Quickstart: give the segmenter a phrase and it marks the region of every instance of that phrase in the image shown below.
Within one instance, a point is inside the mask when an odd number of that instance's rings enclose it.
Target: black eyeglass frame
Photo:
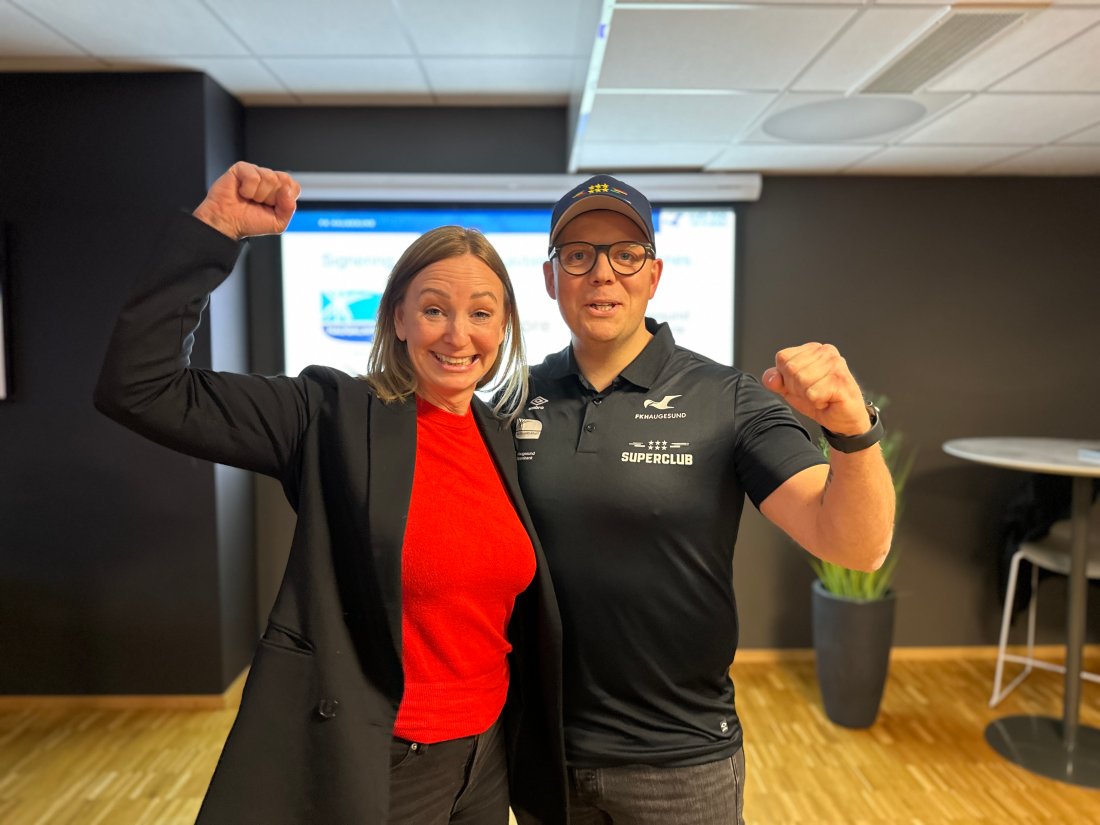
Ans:
[[[622,240],[607,244],[595,244],[585,241],[570,241],[560,245],[552,245],[548,251],[548,260],[552,260],[557,257],[562,268],[567,274],[577,277],[581,277],[589,273],[595,268],[599,255],[603,253],[613,271],[620,275],[627,276],[637,274],[645,265],[646,261],[656,258],[655,247],[649,243],[630,240]],[[591,265],[582,272],[571,272],[561,263],[560,254],[563,247],[576,244],[584,244],[594,249],[594,253]],[[646,254],[638,268],[630,272],[625,272],[616,267],[610,256],[610,249],[621,244],[630,244],[642,247]]]

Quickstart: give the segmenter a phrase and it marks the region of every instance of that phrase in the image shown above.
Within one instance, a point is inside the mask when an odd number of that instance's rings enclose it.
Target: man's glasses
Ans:
[[[640,271],[648,259],[655,257],[655,250],[652,245],[629,241],[621,241],[612,244],[598,245],[585,242],[571,242],[550,248],[550,259],[557,257],[562,268],[569,274],[578,276],[587,274],[594,268],[599,254],[604,252],[612,269],[620,275],[633,275]]]

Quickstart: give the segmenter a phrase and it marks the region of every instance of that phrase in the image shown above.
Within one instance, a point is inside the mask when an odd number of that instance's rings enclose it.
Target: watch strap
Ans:
[[[867,409],[871,422],[871,428],[860,435],[846,436],[836,434],[821,426],[823,436],[830,447],[844,453],[851,453],[860,451],[876,444],[883,438],[885,432],[879,409],[872,402],[867,402]]]

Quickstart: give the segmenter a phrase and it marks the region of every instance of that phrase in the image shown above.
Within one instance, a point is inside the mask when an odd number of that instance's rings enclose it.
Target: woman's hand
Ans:
[[[283,233],[293,215],[301,187],[289,174],[239,161],[214,182],[202,203],[194,210],[193,215],[234,240],[260,235]]]

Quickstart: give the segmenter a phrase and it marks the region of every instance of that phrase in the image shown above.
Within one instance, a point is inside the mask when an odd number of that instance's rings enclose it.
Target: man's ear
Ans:
[[[657,286],[663,271],[663,260],[655,258],[652,263],[650,272],[651,282],[649,292],[649,299],[653,298],[657,289]]]
[[[553,265],[552,261],[547,261],[543,263],[543,271],[546,291],[550,298],[556,300],[556,287],[554,275]]]

